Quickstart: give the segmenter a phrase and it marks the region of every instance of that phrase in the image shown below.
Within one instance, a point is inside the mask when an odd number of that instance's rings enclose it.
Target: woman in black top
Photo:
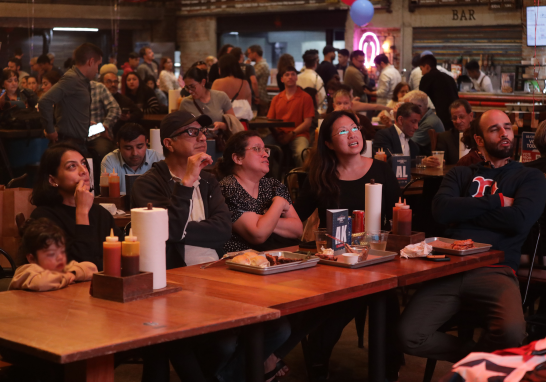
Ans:
[[[133,101],[145,114],[158,114],[160,110],[160,106],[155,94],[154,91],[144,84],[135,72],[130,72],[125,78],[124,88],[126,88],[125,95]]]
[[[301,220],[306,220],[317,207],[320,220],[320,227],[326,227],[326,209],[347,209],[350,216],[354,210],[365,210],[365,184],[374,179],[376,183],[382,184],[382,229],[389,229],[392,216],[392,209],[400,194],[400,187],[394,173],[387,163],[362,156],[366,148],[365,142],[359,125],[353,113],[346,111],[337,111],[330,114],[322,123],[317,143],[317,147],[310,161],[311,165],[308,177],[303,186],[295,205],[296,210]]]
[[[101,206],[93,203],[94,195],[90,189],[89,167],[87,161],[78,148],[68,143],[58,143],[48,148],[43,154],[31,198],[31,203],[38,207],[31,213],[31,218],[47,217],[65,231],[67,239],[66,252],[68,261],[89,261],[95,264],[100,271],[103,267],[103,255],[102,244],[112,229],[121,242],[124,236],[120,229],[116,225],[111,214]]]
[[[239,251],[251,248],[262,251],[297,245],[303,230],[302,224],[293,207],[287,187],[275,179],[264,177],[269,171],[268,150],[257,133],[253,131],[244,131],[231,136],[227,142],[223,157],[219,162],[218,166],[221,173],[225,176],[220,183],[221,190],[232,216],[233,229],[231,238],[223,247],[228,252]]]

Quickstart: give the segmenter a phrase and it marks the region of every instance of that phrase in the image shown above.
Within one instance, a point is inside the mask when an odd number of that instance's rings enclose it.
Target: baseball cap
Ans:
[[[196,118],[193,114],[186,111],[177,111],[169,114],[162,120],[160,127],[160,136],[162,145],[165,138],[170,138],[175,131],[196,121],[203,127],[211,125],[213,123],[210,117],[203,114]]]
[[[332,52],[336,52],[340,50],[333,47],[334,46],[326,45],[323,49],[323,55],[324,55],[328,54]]]
[[[118,71],[118,68],[113,64],[104,64],[100,69],[100,70],[99,74],[102,75],[108,73],[112,73],[117,75]]]
[[[423,57],[427,55],[433,55],[433,53],[431,51],[427,50],[425,51],[423,51],[420,56],[421,57]]]

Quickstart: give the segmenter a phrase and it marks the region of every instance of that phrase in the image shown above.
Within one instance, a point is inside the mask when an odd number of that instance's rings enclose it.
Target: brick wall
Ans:
[[[210,55],[216,56],[217,52],[216,21],[216,17],[179,17],[177,21],[177,34],[176,38],[180,48],[181,54],[181,66],[185,73],[195,61],[203,60]]]

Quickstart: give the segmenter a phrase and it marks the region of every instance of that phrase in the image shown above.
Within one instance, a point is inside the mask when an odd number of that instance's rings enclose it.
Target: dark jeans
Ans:
[[[431,281],[418,290],[403,313],[399,327],[399,335],[404,351],[408,354],[453,362],[457,362],[471,352],[489,352],[500,349],[520,346],[526,335],[519,285],[510,267],[485,267]],[[437,330],[463,308],[473,312],[485,325],[485,330],[478,343],[463,340]]]

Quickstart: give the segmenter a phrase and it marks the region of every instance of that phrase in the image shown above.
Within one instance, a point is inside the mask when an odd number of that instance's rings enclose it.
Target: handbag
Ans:
[[[222,130],[218,130],[215,138],[216,144],[216,151],[221,152],[225,150],[227,138],[224,135],[224,131]],[[202,116],[203,115],[204,115],[202,108],[197,104],[196,100],[192,97],[192,100],[196,108]]]

